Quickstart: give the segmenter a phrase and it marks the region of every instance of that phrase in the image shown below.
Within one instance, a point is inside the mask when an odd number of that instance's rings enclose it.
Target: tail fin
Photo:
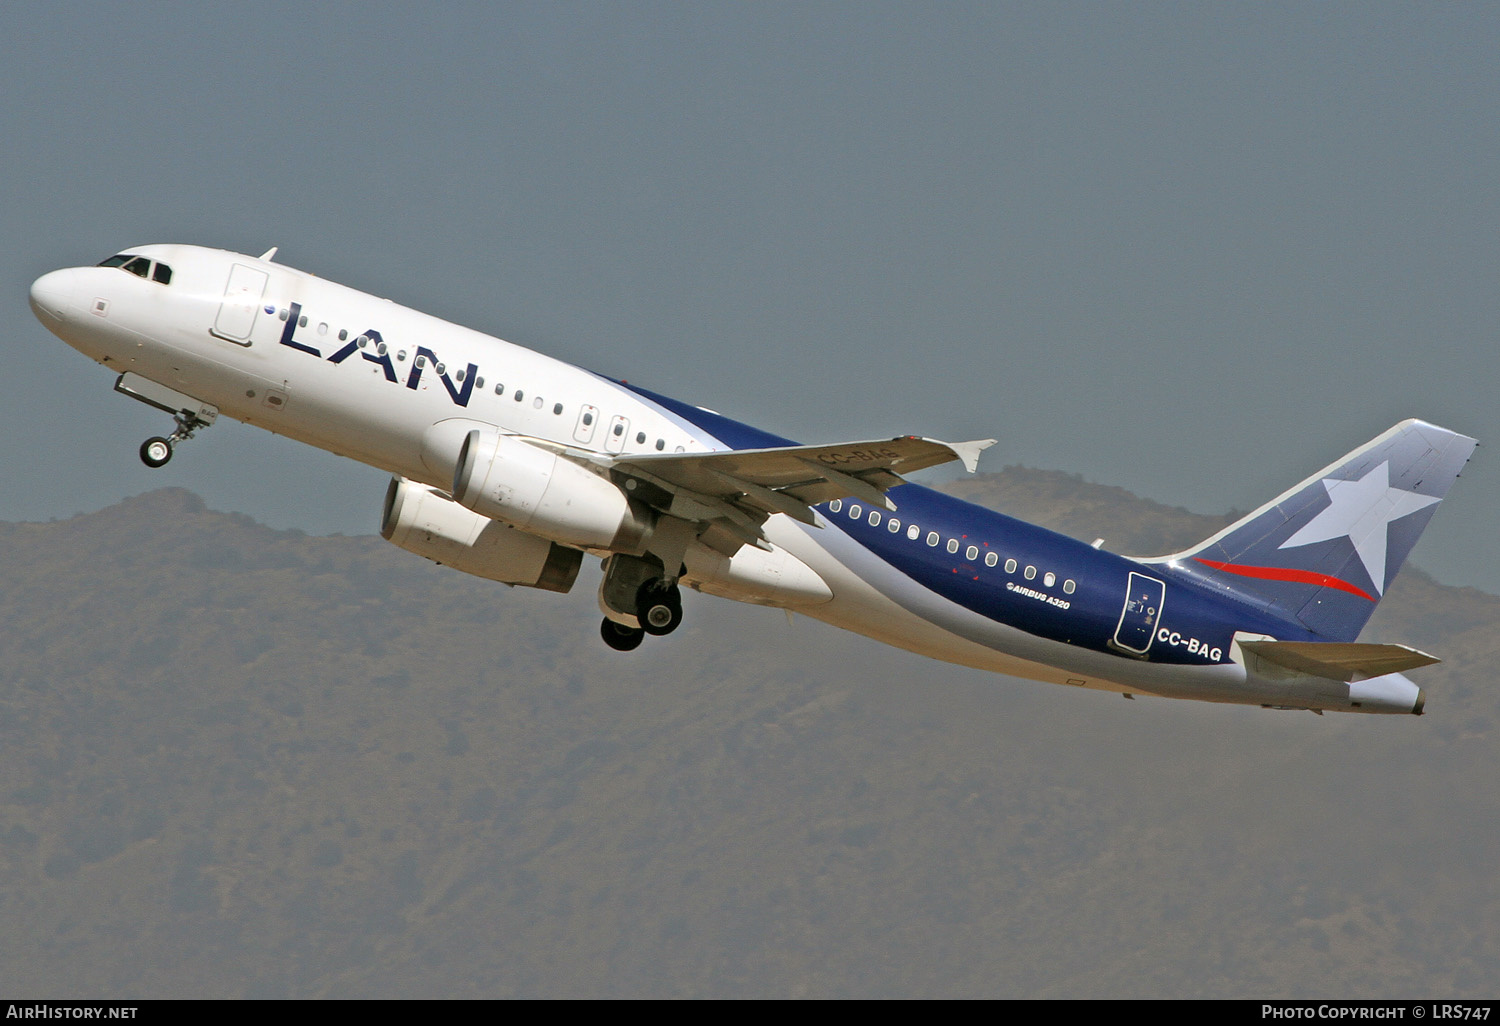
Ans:
[[[1476,440],[1415,419],[1399,424],[1192,549],[1146,562],[1170,564],[1172,569],[1302,625],[1328,641],[1354,641],[1477,444]]]

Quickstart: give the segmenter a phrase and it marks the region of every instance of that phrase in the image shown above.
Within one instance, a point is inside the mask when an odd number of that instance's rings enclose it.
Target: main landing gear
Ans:
[[[608,646],[618,651],[631,651],[639,647],[646,635],[664,636],[673,632],[681,625],[683,617],[681,592],[674,578],[667,578],[659,561],[650,558],[616,555],[607,561],[599,595],[600,604],[606,615],[601,626],[601,636]]]
[[[642,584],[638,592],[636,603],[636,615],[642,629],[653,636],[665,636],[676,630],[683,620],[680,589],[674,584],[667,584],[660,578]]]
[[[190,439],[198,429],[208,426],[210,422],[203,420],[188,412],[181,411],[174,414],[176,429],[170,436],[164,437],[158,436],[147,439],[141,446],[139,452],[142,463],[151,468],[159,468],[169,462],[178,443]]]
[[[624,652],[632,651],[640,646],[646,633],[639,627],[630,627],[618,623],[606,617],[601,622],[601,635],[605,643],[614,650]]]

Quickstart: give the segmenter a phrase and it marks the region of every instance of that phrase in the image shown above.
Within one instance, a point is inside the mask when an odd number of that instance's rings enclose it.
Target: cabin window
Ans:
[[[908,527],[907,536],[909,540],[917,540],[920,536],[921,532],[918,525],[913,524]]]
[[[514,397],[514,401],[519,402],[523,401],[524,396],[524,392],[518,388],[515,393]]]
[[[445,372],[445,365],[441,362],[435,363],[435,372],[442,376]]]
[[[477,376],[475,380],[475,387],[478,389],[484,389],[484,380],[482,376]]]
[[[564,410],[564,406],[560,403],[556,403],[553,408],[553,413],[556,415],[561,415]]]
[[[842,507],[842,499],[834,499],[829,504],[829,508],[830,512],[837,513],[841,511]]]
[[[1017,560],[1013,559],[1007,559],[1005,565],[1005,572],[1008,574],[1013,574],[1017,568]]]
[[[894,534],[899,532],[901,524],[900,520],[896,518],[891,518],[888,522],[888,528],[889,532]]]
[[[382,356],[386,355],[388,348],[384,342],[379,342],[376,347],[378,355]]]
[[[849,517],[853,520],[859,520],[862,513],[862,508],[856,504],[850,505]]]
[[[1043,580],[1044,586],[1051,588],[1055,584],[1056,580],[1055,572],[1047,572],[1044,576]]]
[[[303,314],[298,317],[298,327],[306,327],[308,323],[307,315]]]
[[[663,451],[665,448],[665,440],[660,438],[656,440],[655,448],[659,451]]]
[[[1072,579],[1064,580],[1063,587],[1063,592],[1070,595],[1073,594],[1076,588],[1076,584]]]
[[[466,374],[466,369],[460,369],[455,374],[455,380],[460,383],[464,381]],[[441,363],[438,367],[439,373],[442,373],[442,366]]]
[[[1030,580],[1034,579],[1037,572],[1035,566],[1028,565],[1024,571],[1024,575],[1025,579]]]
[[[497,383],[494,387],[494,393],[498,396],[503,396],[505,391],[505,386],[501,383]]]
[[[367,346],[369,340],[367,336],[362,334],[355,339],[358,348],[363,349]]]
[[[644,444],[646,440],[646,435],[643,431],[637,433],[636,438],[636,444]]]
[[[340,341],[344,341],[348,339],[348,334],[347,329],[341,329],[338,333],[338,338]]]
[[[587,427],[592,425],[594,418],[592,412],[584,412],[582,419],[582,423]]]
[[[966,550],[965,557],[969,562],[977,561],[979,552],[978,547],[970,545]]]
[[[279,319],[284,322],[288,320],[289,316],[289,311],[285,308],[281,308],[278,314]]]
[[[320,322],[317,328],[317,332],[320,336],[324,336],[328,333],[329,327],[327,322]]]
[[[879,511],[872,510],[868,517],[868,523],[872,526],[878,526],[883,518]]]
[[[985,565],[992,568],[997,565],[999,558],[997,552],[991,551],[985,554]]]
[[[931,532],[927,535],[926,544],[930,547],[934,547],[938,545],[940,538],[936,532]]]
[[[541,409],[543,405],[543,399],[539,396],[534,398],[533,403],[533,407],[536,409]]]
[[[946,548],[951,555],[957,553],[960,546],[958,539],[949,539]]]
[[[625,427],[620,422],[613,425],[612,433],[617,437],[622,435]]]
[[[418,355],[414,361],[414,366],[417,368],[424,368],[426,363],[425,357]]]

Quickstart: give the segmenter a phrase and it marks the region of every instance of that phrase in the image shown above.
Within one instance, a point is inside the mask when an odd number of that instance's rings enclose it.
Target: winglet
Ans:
[[[944,443],[962,462],[968,473],[975,473],[980,455],[983,451],[996,444],[999,440],[991,438],[958,443]]]
[[[279,247],[273,246],[259,257],[260,260],[268,262],[272,261]]]

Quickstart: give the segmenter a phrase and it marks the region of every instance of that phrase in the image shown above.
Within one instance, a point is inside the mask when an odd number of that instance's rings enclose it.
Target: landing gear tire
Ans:
[[[608,646],[617,651],[625,652],[632,651],[640,646],[646,633],[639,628],[633,628],[619,624],[605,617],[601,624],[601,637]]]
[[[147,439],[141,446],[139,452],[142,463],[151,468],[160,468],[170,461],[174,448],[172,442],[168,439],[160,436]]]
[[[683,617],[680,592],[676,585],[665,587],[652,580],[642,586],[637,597],[637,617],[644,631],[654,636],[662,636],[672,633],[681,624]]]

